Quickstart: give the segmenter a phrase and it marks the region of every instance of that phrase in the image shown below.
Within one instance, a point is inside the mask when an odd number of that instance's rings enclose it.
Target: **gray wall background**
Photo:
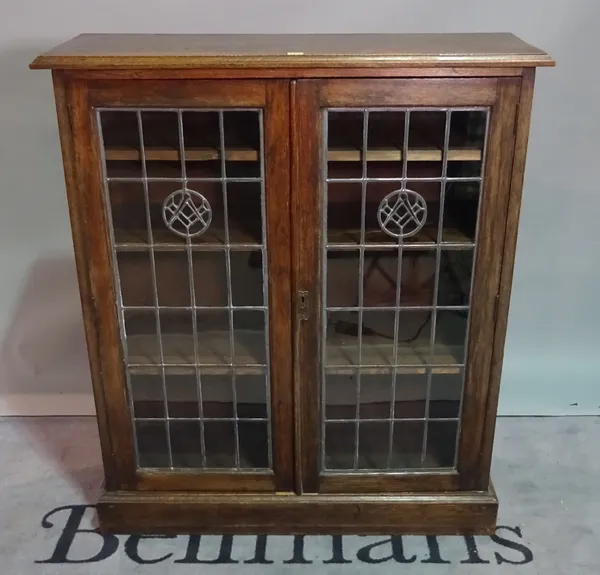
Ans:
[[[600,67],[597,56],[600,50],[600,3],[596,0],[453,0],[371,0],[362,3],[345,0],[281,2],[275,0],[202,2],[195,0],[51,0],[3,0],[0,24],[0,286],[0,414],[52,414],[93,413],[93,407],[73,260],[50,73],[28,71],[28,63],[39,53],[81,32],[265,33],[334,32],[427,32],[510,31],[553,54],[559,67],[539,70],[538,74],[500,406],[502,414],[600,414],[600,390],[596,354],[600,350],[598,288],[600,281],[600,248],[598,243],[600,203],[599,169],[600,159]]]

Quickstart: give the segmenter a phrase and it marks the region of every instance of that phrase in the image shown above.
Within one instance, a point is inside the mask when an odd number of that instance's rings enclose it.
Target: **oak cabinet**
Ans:
[[[554,64],[546,54],[505,33],[461,35],[243,36],[82,35],[37,58],[31,67],[52,69],[79,282],[106,476],[105,492],[97,505],[101,524],[106,531],[129,532],[427,533],[492,532],[498,506],[489,473],[534,79],[535,67]]]

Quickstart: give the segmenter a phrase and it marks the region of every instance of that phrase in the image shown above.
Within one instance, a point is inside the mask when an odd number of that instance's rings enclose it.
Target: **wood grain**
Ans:
[[[75,161],[74,136],[69,112],[70,86],[60,71],[53,71],[54,92],[61,146],[65,181],[80,297],[83,316],[89,363],[97,417],[105,477],[106,489],[115,489],[120,485],[115,464],[115,454],[111,439],[110,412],[107,407],[107,400],[102,377],[102,371],[99,358],[98,340],[95,327],[95,314],[90,284],[89,261],[86,230],[79,199],[78,166]]]
[[[500,33],[486,34],[317,34],[287,35],[265,34],[261,35],[157,34],[84,34],[56,47],[35,59],[31,64],[31,68],[85,68],[89,69],[166,68],[266,68],[289,67],[299,68],[353,66],[369,67],[394,66],[498,66],[551,66],[554,62],[546,53],[524,42],[512,34]]]
[[[520,211],[529,135],[535,76],[535,70],[530,70],[523,76],[516,122],[516,137],[510,184],[510,193],[504,241],[503,257],[497,308],[495,332],[492,355],[492,361],[487,402],[486,406],[482,407],[485,411],[485,426],[482,433],[480,466],[473,484],[481,487],[488,483],[491,464],[493,444],[505,342],[508,320],[509,306],[512,284]]]
[[[320,104],[329,107],[407,106],[467,106],[490,105],[496,100],[496,78],[438,79],[426,79],[381,79],[375,82],[364,79],[340,79],[322,80],[320,88]]]
[[[71,84],[68,104],[71,115],[75,161],[78,171],[77,196],[69,198],[80,213],[86,236],[87,271],[93,312],[87,316],[86,321],[92,324],[87,328],[95,331],[97,342],[97,359],[102,376],[101,383],[106,399],[110,425],[109,430],[114,463],[118,484],[125,488],[135,484],[135,463],[133,435],[128,405],[119,326],[118,322],[110,241],[105,209],[98,138],[91,107],[88,86],[80,82]]]
[[[290,135],[289,83],[285,81],[270,81],[267,86],[267,105],[265,109],[265,160],[266,222],[269,287],[269,332],[271,395],[270,399],[273,431],[275,479],[277,491],[289,491],[293,490],[294,474],[294,420],[292,386],[293,379],[291,282],[292,266],[291,255],[290,166],[291,162]]]
[[[143,493],[109,492],[102,496],[97,507],[102,531],[114,533],[196,533],[219,534],[225,533],[312,534],[419,534],[454,535],[463,533],[476,534],[491,534],[495,529],[498,502],[492,490],[484,492],[473,492],[434,494],[430,493],[395,495],[339,495],[301,496],[290,494],[263,495],[257,494],[218,495],[183,493]]]
[[[460,486],[458,472],[421,472],[416,470],[404,472],[381,472],[355,473],[344,475],[325,475],[320,478],[319,493],[402,493],[414,493],[450,491],[458,491]]]
[[[156,80],[147,80],[141,81],[133,80],[111,81],[99,80],[90,84],[90,92],[91,104],[98,107],[107,106],[168,107],[172,108],[185,107],[264,107],[266,99],[266,85],[263,80],[221,80],[217,81],[205,80],[182,80],[175,82]]]
[[[181,154],[179,149],[174,149],[145,146],[145,161],[180,161]],[[124,147],[107,147],[105,156],[108,161],[141,161],[141,153],[139,149]],[[220,151],[216,148],[200,148],[186,147],[185,152],[185,161],[212,161],[220,159]],[[229,161],[257,161],[259,158],[259,151],[251,148],[228,148],[225,152],[225,159]]]
[[[497,295],[499,291],[504,237],[513,158],[515,117],[521,83],[512,79],[501,79],[498,86],[498,100],[492,110],[485,178],[480,213],[472,293],[471,315],[462,418],[463,423],[459,451],[458,465],[463,489],[484,488],[478,484],[482,465],[481,455],[483,434],[488,413],[487,401],[490,390],[490,373],[496,316]]]
[[[367,152],[367,160],[371,162],[402,161],[402,150],[391,147],[387,148],[370,148]],[[442,160],[442,150],[434,147],[424,148],[408,149],[407,161],[432,162],[438,162]],[[140,161],[141,153],[139,149],[124,147],[108,147],[105,154],[106,159],[110,161]],[[145,147],[145,157],[147,161],[179,161],[181,157],[180,150],[175,149],[152,147]],[[220,159],[220,151],[215,148],[185,148],[185,161],[212,161]],[[327,155],[328,161],[345,162],[352,162],[361,161],[361,150],[349,148],[330,148]],[[448,161],[480,161],[482,153],[478,148],[451,148],[448,152]],[[224,153],[227,161],[255,161],[259,159],[259,152],[250,148],[227,148]]]
[[[319,329],[321,322],[321,256],[320,252],[322,227],[321,222],[321,199],[323,193],[320,174],[321,126],[318,95],[319,89],[318,81],[300,80],[292,83],[292,214],[292,240],[294,259],[293,297],[296,303],[294,319],[294,392],[296,399],[295,416],[297,420],[297,455],[300,459],[301,484],[298,488],[300,493],[316,493],[318,488],[320,441],[320,346],[324,345]],[[305,318],[301,318],[298,309],[298,293],[307,292],[308,310]]]
[[[259,492],[273,492],[276,479],[272,472],[246,474],[241,482],[238,476],[225,472],[212,471],[208,472],[199,469],[186,471],[180,470],[175,471],[163,470],[159,471],[143,470],[138,471],[136,489],[140,491],[177,491],[234,493]]]
[[[421,67],[392,67],[367,68],[347,67],[325,68],[314,67],[308,68],[281,67],[273,68],[236,68],[138,69],[67,69],[62,71],[67,78],[90,80],[170,79],[174,80],[189,79],[272,79],[277,78],[286,80],[305,78],[309,79],[338,77],[343,78],[423,77],[488,77],[521,76],[524,69],[520,67]]]

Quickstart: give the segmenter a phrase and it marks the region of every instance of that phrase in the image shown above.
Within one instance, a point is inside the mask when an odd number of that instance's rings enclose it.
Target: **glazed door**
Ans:
[[[498,290],[512,157],[518,80],[489,78],[452,80],[424,79],[299,81],[293,88],[294,101],[293,138],[296,148],[293,182],[294,226],[297,263],[296,383],[300,409],[300,489],[306,492],[382,492],[487,489],[487,475],[481,463],[496,300]]]
[[[227,491],[284,491],[293,489],[291,381],[290,242],[285,232],[289,222],[288,142],[289,138],[289,84],[277,81],[134,81],[79,84],[73,92],[75,146],[81,156],[82,213],[87,225],[94,310],[110,438],[117,465],[109,481],[118,488]]]

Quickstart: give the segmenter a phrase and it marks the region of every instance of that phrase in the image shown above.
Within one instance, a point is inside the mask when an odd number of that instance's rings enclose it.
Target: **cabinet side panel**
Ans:
[[[473,292],[473,314],[469,329],[470,337],[468,353],[458,468],[461,475],[463,489],[486,489],[489,476],[489,458],[484,457],[484,452],[491,450],[491,444],[484,443],[484,435],[486,427],[495,415],[488,402],[497,396],[497,383],[489,379],[491,365],[502,258],[513,159],[515,116],[519,96],[520,80],[500,79],[498,83],[498,99],[492,111],[491,129],[486,162],[487,175],[485,180],[478,235]]]
[[[99,148],[87,84],[73,81],[69,94],[69,106],[72,134],[72,148],[77,178],[71,199],[76,206],[82,232],[85,236],[86,296],[87,308],[86,319],[86,331],[94,333],[95,350],[93,354],[97,372],[94,383],[97,393],[103,392],[108,420],[108,432],[112,449],[114,480],[123,488],[133,487],[135,480],[135,466],[132,429],[128,410],[126,390],[124,379],[122,350],[117,317],[110,243],[105,211],[103,187],[101,177]]]
[[[491,460],[503,359],[513,275],[523,185],[527,151],[535,77],[535,68],[525,70],[522,82],[516,125],[516,138],[505,236],[504,243],[504,251],[497,308],[497,318],[495,332],[486,420],[483,438],[482,460],[478,482],[479,486],[488,485]]]
[[[267,105],[265,111],[265,170],[266,212],[269,282],[271,399],[274,465],[277,491],[289,491],[293,489],[293,477],[294,471],[292,370],[291,311],[290,295],[291,291],[290,203],[289,81],[272,81],[267,84]]]
[[[77,168],[75,160],[74,139],[68,105],[70,85],[61,71],[53,71],[52,75],[63,162],[64,174],[79,288],[92,384],[95,402],[105,476],[106,488],[110,490],[115,488],[117,484],[110,433],[109,415],[102,380],[98,345],[90,283],[89,256],[81,203],[79,199],[77,180]]]
[[[296,456],[299,464],[300,482],[295,485],[298,492],[311,493],[318,492],[319,470],[318,459],[320,451],[319,352],[320,339],[318,330],[321,290],[320,284],[321,280],[319,251],[321,230],[319,205],[320,191],[319,154],[321,133],[319,107],[319,83],[307,80],[294,82],[292,86],[292,224],[294,263],[294,281],[293,286],[295,302],[294,325],[294,374],[296,433]]]

